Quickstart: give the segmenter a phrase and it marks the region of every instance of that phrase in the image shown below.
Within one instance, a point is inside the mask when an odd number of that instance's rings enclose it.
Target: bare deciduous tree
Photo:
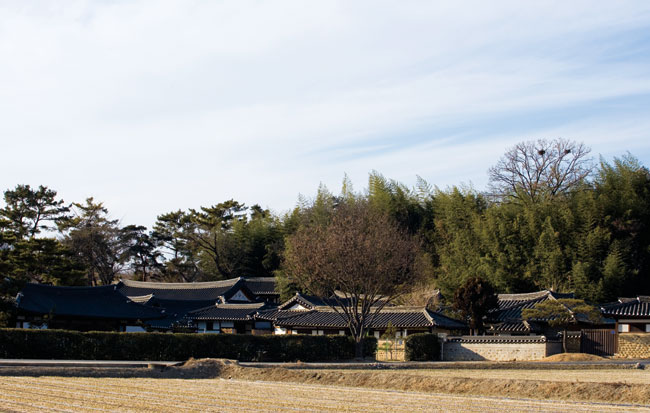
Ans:
[[[563,139],[557,139],[550,141],[542,139],[535,141],[521,142],[506,152],[496,165],[489,169],[490,188],[497,194],[503,197],[512,197],[521,201],[538,202],[567,192],[582,183],[592,170],[591,160],[587,157],[591,150],[583,144]]]
[[[356,343],[356,358],[363,356],[362,339],[371,321],[385,306],[410,289],[415,277],[414,264],[418,247],[409,235],[395,224],[389,217],[374,210],[364,201],[352,201],[338,206],[329,225],[314,225],[301,228],[289,238],[284,263],[287,276],[309,294],[331,298],[325,302],[344,319]]]

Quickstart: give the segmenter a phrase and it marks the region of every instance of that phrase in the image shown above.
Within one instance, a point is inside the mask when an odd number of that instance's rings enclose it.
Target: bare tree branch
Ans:
[[[344,319],[357,343],[357,356],[361,356],[361,340],[370,323],[383,307],[410,288],[415,276],[414,266],[417,246],[411,237],[384,214],[375,211],[366,202],[355,201],[339,205],[329,225],[315,225],[302,227],[289,238],[285,258],[285,268],[289,277],[304,290],[317,296],[328,297],[327,304]]]
[[[557,139],[550,141],[542,139],[535,141],[529,141],[520,143],[506,152],[496,165],[489,169],[490,185],[492,192],[506,198],[512,198],[526,202],[537,202],[566,193],[583,183],[592,170],[591,159],[587,157],[591,150],[583,144],[563,139]]]

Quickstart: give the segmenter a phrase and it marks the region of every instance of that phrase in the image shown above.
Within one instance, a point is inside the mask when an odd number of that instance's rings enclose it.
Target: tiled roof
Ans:
[[[164,317],[161,310],[137,303],[129,299],[118,292],[115,285],[95,287],[66,287],[37,284],[27,284],[17,298],[17,307],[24,311],[41,314],[50,314],[68,316],[113,319],[140,319],[144,320]]]
[[[501,333],[529,333],[537,330],[531,328],[531,324],[525,321],[515,320],[513,321],[507,321],[491,326],[490,330],[494,332]]]
[[[192,320],[227,320],[231,321],[252,320],[252,316],[258,311],[262,309],[266,306],[266,303],[235,304],[229,303],[224,303],[205,307],[200,309],[189,312],[186,317]]]
[[[276,282],[274,277],[245,277],[244,280],[247,286],[253,294],[258,295],[280,295],[275,291]]]
[[[274,321],[280,318],[285,318],[293,316],[299,314],[299,310],[281,310],[277,309],[262,310],[258,312],[254,317],[259,320],[270,321]]]
[[[644,317],[650,317],[650,296],[641,296],[634,298],[619,298],[619,302],[603,305],[601,309],[604,315],[611,316]]]
[[[122,280],[117,284],[119,292],[126,296],[142,296],[151,294],[160,299],[187,300],[216,300],[219,296],[223,295],[237,285],[241,285],[242,281],[239,278],[227,280],[210,282],[186,283],[174,283],[144,282],[129,280]]]
[[[463,323],[449,318],[441,314],[430,311],[422,307],[392,307],[388,310],[384,310],[373,317],[369,324],[369,328],[386,328],[389,322],[397,328],[438,327],[453,329],[461,329],[465,327]],[[275,313],[259,314],[264,319],[274,321],[276,325],[284,327],[319,327],[342,328],[347,327],[347,323],[342,315],[328,308],[319,307],[314,310],[306,311],[279,311]]]
[[[250,300],[255,300],[257,296],[266,294],[275,289],[274,279],[270,277],[258,277],[249,279],[237,278],[222,281],[191,283],[177,283],[143,282],[128,280],[122,280],[115,285],[96,287],[54,287],[45,285],[31,284],[21,291],[22,310],[44,314],[52,313],[84,317],[124,319],[146,319],[148,325],[157,329],[167,329],[187,322],[185,317],[189,312],[214,305],[218,302],[231,301],[239,290]],[[255,288],[254,293],[248,286]]]
[[[547,342],[547,337],[543,336],[510,336],[507,335],[503,336],[473,336],[451,337],[447,340],[451,342],[474,343],[542,343]]]
[[[185,317],[188,312],[215,304],[213,300],[193,300],[189,301],[177,300],[165,300],[154,297],[146,304],[148,306],[164,310],[164,318],[150,321],[146,323],[155,329],[169,329],[176,325],[183,325],[187,324]]]
[[[143,296],[152,294],[161,299],[190,300],[203,300],[210,299],[216,301],[219,296],[224,296],[228,299],[230,295],[241,289],[248,291],[254,296],[277,295],[275,291],[275,278],[271,277],[252,277],[248,278],[234,278],[225,280],[208,282],[180,283],[146,282],[127,280],[121,280],[118,284],[119,291],[126,296],[133,297]]]
[[[498,309],[493,310],[488,316],[489,321],[494,322],[517,321],[522,319],[522,310],[532,308],[539,303],[551,299],[574,298],[574,293],[568,293],[564,294],[554,292],[547,290],[537,292],[518,294],[498,294]]]
[[[133,301],[141,304],[145,304],[147,303],[154,297],[153,294],[147,294],[149,295],[137,296],[132,296],[128,297],[129,299]]]
[[[291,298],[278,307],[283,310],[288,309],[294,305],[298,304],[309,309],[313,309],[317,307],[337,307],[341,305],[348,305],[351,303],[350,299],[337,292],[336,294],[337,298],[332,297],[330,298],[323,298],[311,295],[297,293]]]
[[[428,315],[432,318],[434,322],[434,326],[441,327],[439,328],[455,329],[459,330],[467,328],[467,324],[463,322],[446,316],[440,313],[435,311],[427,310]]]
[[[288,309],[297,304],[302,306],[308,309],[313,309],[319,306],[327,306],[326,301],[318,297],[297,293],[295,295],[285,302],[280,305],[279,308],[280,310],[284,310]]]

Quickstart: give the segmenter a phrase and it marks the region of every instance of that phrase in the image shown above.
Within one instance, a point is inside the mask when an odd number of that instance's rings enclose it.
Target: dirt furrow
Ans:
[[[251,403],[250,397],[245,395],[238,396],[239,390],[238,386],[229,380],[220,380],[220,386],[226,386],[231,387],[230,392],[222,390],[206,393],[205,380],[174,380],[183,386],[169,385],[174,391],[166,393],[176,399],[183,399],[185,404],[195,405],[202,409],[206,409],[205,400],[209,393],[214,393],[214,398],[207,398],[213,400],[219,400],[221,408],[235,403],[241,405],[241,403]],[[111,394],[118,398],[130,397],[129,393],[124,395],[124,379],[83,379],[83,383],[67,379],[66,389],[74,388],[73,393],[83,394],[90,390],[104,394]],[[150,401],[152,397],[158,398],[160,394],[158,391],[149,391],[160,384],[160,380],[137,379],[137,385],[129,384],[127,392],[135,391],[138,395],[137,399],[143,401]],[[289,408],[281,403],[270,403],[271,400],[286,398],[274,383],[269,383],[264,385],[269,401],[256,403],[256,408]],[[291,397],[292,403],[298,402],[302,411],[315,406],[311,392],[307,392],[298,398],[296,393],[300,391],[299,387],[291,389]],[[330,397],[325,400],[320,400],[317,404],[321,410],[327,407],[334,411],[339,410],[341,403],[353,400],[347,397]],[[41,379],[38,383],[58,389],[61,383],[57,380],[45,380]],[[368,403],[363,410],[361,405],[357,406],[358,410],[375,411],[377,406]],[[403,407],[413,411],[413,407],[404,402]],[[200,404],[191,403],[188,399],[199,400]],[[101,380],[101,386],[94,384],[95,380]],[[115,390],[116,391],[108,391],[107,386]],[[183,388],[183,392],[179,394],[179,388]],[[203,396],[197,397],[197,393]],[[330,407],[323,404],[330,404]],[[144,397],[146,394],[149,398]]]

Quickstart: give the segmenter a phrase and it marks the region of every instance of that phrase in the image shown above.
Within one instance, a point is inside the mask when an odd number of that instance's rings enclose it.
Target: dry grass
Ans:
[[[379,390],[308,384],[245,381],[233,379],[201,379],[101,378],[46,377],[0,377],[0,409],[19,412],[54,411],[72,412],[77,411],[162,412],[209,411],[369,411],[412,412],[435,411],[463,411],[490,412],[513,411],[640,411],[644,408],[627,405],[605,405],[601,404],[493,398]]]
[[[393,405],[392,397],[398,398],[416,391],[418,399],[427,396],[445,394],[450,401],[473,400],[479,397],[542,399],[643,405],[650,409],[650,371],[627,369],[604,370],[486,369],[370,370],[329,370],[243,367],[234,362],[219,360],[191,360],[183,366],[163,369],[87,369],[3,368],[0,372],[0,393],[7,404],[0,400],[0,406],[17,406],[19,394],[24,394],[27,401],[35,405],[52,397],[66,397],[71,403],[89,397],[89,406],[101,406],[105,401],[110,409],[123,410],[142,400],[152,404],[154,410],[179,409],[175,404],[159,403],[155,400],[179,397],[185,409],[200,409],[200,403],[206,399],[215,402],[223,400],[255,409],[265,407],[264,395],[270,392],[274,395],[269,405],[278,409],[301,408],[293,402],[293,394],[316,392],[313,397],[299,400],[317,410],[339,409],[354,406],[353,410],[401,410],[400,404]],[[380,398],[364,407],[353,402],[384,394],[385,398]],[[236,389],[223,388],[230,380],[241,380]],[[542,410],[558,410],[557,406],[549,404]],[[329,401],[344,400],[340,404],[328,405]],[[234,394],[225,396],[222,392],[232,390]],[[364,394],[344,399],[355,392]],[[285,399],[277,398],[277,394],[285,394]],[[404,410],[414,410],[407,403]],[[43,390],[52,391],[41,397]],[[121,398],[121,392],[129,393]]]
[[[596,355],[581,353],[559,353],[542,359],[539,361],[546,362],[562,362],[585,361],[603,361],[607,359]]]
[[[611,369],[563,370],[559,369],[547,370],[537,369],[533,370],[519,369],[410,369],[399,372],[392,370],[372,371],[376,374],[401,375],[418,375],[427,377],[446,378],[457,378],[503,380],[528,380],[554,382],[576,382],[599,383],[617,383],[650,385],[650,370],[626,369]],[[341,370],[320,370],[335,372]]]
[[[644,404],[650,406],[650,387],[647,383],[647,378],[639,379],[643,382],[625,382],[621,372],[630,372],[634,370],[614,370],[620,380],[573,381],[567,379],[555,380],[553,374],[557,374],[557,370],[546,371],[538,370],[529,371],[518,369],[519,379],[502,374],[498,377],[490,376],[495,370],[464,370],[458,371],[442,370],[448,372],[439,375],[437,370],[420,370],[403,370],[399,371],[375,370],[368,371],[350,370],[291,370],[280,368],[267,369],[239,368],[230,372],[231,377],[248,380],[262,380],[285,381],[300,383],[316,383],[346,386],[421,392],[506,397],[522,397],[536,399],[555,399]],[[537,378],[544,374],[551,374],[544,381]]]

